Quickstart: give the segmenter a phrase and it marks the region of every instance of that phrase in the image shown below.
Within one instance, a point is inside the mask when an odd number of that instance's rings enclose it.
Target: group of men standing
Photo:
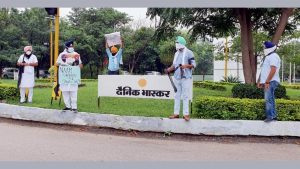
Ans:
[[[165,73],[169,73],[174,72],[174,83],[177,89],[174,99],[174,109],[173,114],[168,118],[175,119],[179,118],[181,101],[181,97],[183,101],[183,117],[186,121],[190,121],[189,102],[190,85],[192,78],[192,71],[196,66],[194,55],[192,51],[186,47],[187,42],[183,37],[178,36],[175,42],[176,52],[174,56],[173,63],[170,67],[165,70]],[[261,73],[257,83],[257,86],[264,89],[266,105],[266,117],[265,122],[276,120],[277,114],[275,107],[275,99],[274,92],[280,82],[279,76],[280,62],[280,58],[276,52],[276,45],[271,42],[264,42],[264,57],[261,66]],[[26,46],[24,49],[24,53],[19,58],[17,65],[20,66],[18,87],[20,88],[20,95],[21,93],[20,103],[25,103],[25,93],[27,87],[29,89],[28,100],[30,104],[32,101],[34,82],[34,67],[38,66],[38,61],[35,55],[31,53],[33,52],[32,46]],[[56,62],[56,66],[78,66],[82,69],[83,65],[80,56],[75,50],[73,41],[66,41],[64,52],[60,53]],[[60,87],[63,97],[65,105],[64,111],[71,111],[78,112],[77,105],[77,100],[78,84],[61,84]],[[120,62],[122,65],[123,40],[119,49],[115,46],[109,47],[106,41],[106,52],[109,60],[108,71],[108,75],[118,75],[120,67],[119,68]]]

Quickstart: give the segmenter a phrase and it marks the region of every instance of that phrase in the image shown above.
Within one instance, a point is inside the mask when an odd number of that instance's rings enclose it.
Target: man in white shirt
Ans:
[[[20,89],[20,102],[21,104],[26,102],[25,93],[26,95],[26,89],[28,89],[28,98],[27,102],[30,103],[32,103],[33,92],[34,82],[35,84],[34,73],[34,67],[37,66],[38,66],[38,62],[37,57],[33,54],[32,53],[32,46],[25,46],[24,49],[24,54],[22,54],[19,58],[17,62],[17,66],[19,66],[19,73],[18,86]]]
[[[74,51],[74,48],[73,41],[70,40],[65,43],[65,50],[61,53],[60,53],[56,62],[57,66],[78,66],[81,68],[83,67],[82,62],[78,53]],[[78,88],[78,84],[60,84],[60,89],[62,92],[63,97],[65,105],[64,111],[70,110],[75,112],[76,113],[78,112],[77,107],[77,98]]]
[[[266,108],[265,109],[266,117],[265,122],[269,122],[273,121],[277,119],[277,113],[275,105],[275,90],[278,86],[280,82],[279,72],[281,61],[280,57],[279,56],[275,51],[277,47],[276,45],[271,42],[267,41],[265,42],[264,43],[264,54],[265,56],[262,61],[261,66],[261,71],[260,76],[257,83],[257,87],[260,88],[264,88],[264,95]]]

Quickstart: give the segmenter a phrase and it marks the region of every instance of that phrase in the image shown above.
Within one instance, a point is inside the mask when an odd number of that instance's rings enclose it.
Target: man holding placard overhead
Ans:
[[[74,67],[80,67],[80,69],[83,67],[82,62],[78,53],[74,51],[74,43],[72,40],[68,40],[70,41],[65,42],[65,50],[61,53],[60,53],[56,62],[57,66],[62,66],[70,68]],[[65,105],[65,108],[62,110],[65,111],[70,110],[76,112],[74,113],[78,112],[77,107],[77,98],[78,88],[78,84],[70,83],[65,83],[61,84],[60,82],[60,89],[61,89]]]
[[[109,59],[108,72],[109,75],[119,75],[119,69],[120,69],[119,65],[122,64],[123,64],[122,59],[123,43],[119,32],[114,32],[116,33],[107,34],[105,35],[106,41],[106,52]],[[119,49],[114,45],[119,45],[120,43],[120,49]]]

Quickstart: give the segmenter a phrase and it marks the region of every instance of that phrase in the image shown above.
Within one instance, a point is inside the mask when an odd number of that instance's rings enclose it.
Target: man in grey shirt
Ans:
[[[277,53],[275,53],[277,46],[271,42],[267,41],[265,42],[264,43],[264,54],[265,56],[261,64],[261,71],[260,76],[257,83],[257,87],[260,88],[264,88],[264,92],[265,104],[266,108],[265,109],[266,117],[265,122],[270,122],[277,119],[277,113],[275,105],[275,90],[278,86],[280,82],[279,72],[281,60]]]
[[[183,37],[179,36],[178,35],[176,42],[176,48],[177,52],[175,53],[173,62],[172,66],[167,69],[166,70],[167,73],[174,71],[174,82],[177,89],[177,92],[175,93],[174,104],[174,114],[170,117],[171,119],[178,118],[179,118],[180,104],[181,96],[183,100],[183,118],[187,121],[191,120],[190,119],[189,110],[189,104],[190,86],[192,79],[192,69],[196,67],[196,63],[195,61],[193,52],[186,47],[186,41]]]

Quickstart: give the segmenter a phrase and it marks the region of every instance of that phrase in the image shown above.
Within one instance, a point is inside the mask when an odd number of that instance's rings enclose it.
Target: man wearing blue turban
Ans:
[[[277,119],[277,112],[275,106],[275,90],[278,86],[280,82],[279,72],[281,61],[280,57],[279,56],[275,51],[277,47],[276,45],[269,41],[265,41],[267,42],[264,42],[264,57],[261,64],[261,72],[257,83],[257,87],[260,88],[264,88],[265,108],[266,117],[265,122],[269,122],[273,121]]]
[[[72,40],[68,40],[70,41],[65,42],[65,50],[61,53],[60,53],[56,62],[57,65],[60,66],[79,66],[81,69],[83,66],[80,56],[74,49],[74,43]],[[76,113],[78,112],[77,107],[77,98],[78,88],[78,84],[60,84],[60,89],[61,89],[65,105],[65,107],[62,111],[66,111],[70,110]]]

